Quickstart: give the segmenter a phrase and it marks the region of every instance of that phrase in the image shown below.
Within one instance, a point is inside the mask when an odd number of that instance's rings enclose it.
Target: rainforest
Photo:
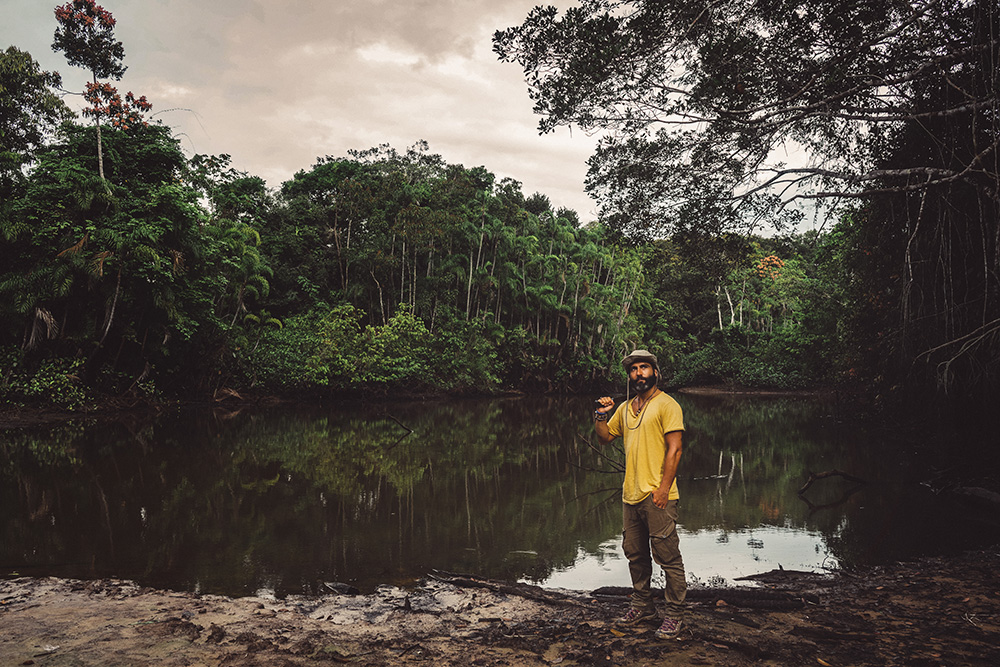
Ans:
[[[624,385],[619,359],[640,346],[659,356],[664,386],[714,385],[774,390],[830,388],[863,396],[864,406],[985,419],[997,397],[1000,355],[997,144],[995,2],[963,2],[863,12],[852,26],[843,24],[833,3],[814,2],[805,9],[748,7],[691,16],[669,3],[593,2],[563,14],[537,7],[521,25],[497,31],[492,42],[500,60],[521,66],[544,133],[562,124],[604,132],[586,184],[600,212],[591,220],[483,167],[451,163],[419,138],[409,147],[380,145],[321,156],[276,187],[234,166],[231,155],[187,155],[169,126],[152,119],[150,101],[112,86],[126,70],[110,13],[88,0],[57,7],[55,50],[93,74],[82,118],[65,106],[59,73],[43,71],[30,54],[12,45],[0,54],[0,196],[0,399],[9,407],[44,405],[72,409],[189,399],[486,394],[509,392],[584,392]],[[765,167],[765,157],[792,140],[818,158],[804,167]],[[820,43],[836,44],[837,58],[827,59]],[[684,119],[699,119],[703,132],[688,131]],[[753,76],[740,70],[743,61],[757,63]]]
[[[567,129],[597,138],[584,183],[595,212],[568,209],[495,165],[456,163],[420,136],[385,142],[393,124],[367,98],[333,86],[350,113],[376,117],[379,131],[356,144],[317,139],[316,151],[272,181],[240,168],[240,146],[198,152],[169,118],[184,76],[155,91],[118,90],[127,69],[113,14],[92,0],[68,0],[54,9],[53,51],[87,75],[78,89],[17,45],[0,50],[0,603],[5,655],[103,666],[113,659],[164,664],[387,664],[430,659],[442,664],[998,664],[997,550],[1000,496],[1000,52],[998,0],[588,0],[517,9],[521,23],[484,33],[469,17],[499,22],[509,3],[283,3],[117,3],[160,60],[196,60],[164,26],[175,15],[225,72],[262,77],[287,66],[289,80],[319,86],[315,63],[365,51],[406,69],[409,98],[396,104],[422,121],[440,101],[427,63],[451,67],[484,42],[491,66],[519,70],[541,134]],[[594,397],[628,395],[621,359],[636,347],[657,355],[661,385],[684,407],[681,540],[690,594],[680,641],[655,642],[651,628],[616,628],[627,593],[619,498],[626,453],[617,443],[595,446]],[[291,100],[268,142],[307,132],[295,114],[307,103],[334,118],[332,96]],[[223,95],[241,132],[254,79],[236,78]],[[496,138],[526,166],[535,144]],[[228,39],[247,47],[240,57],[217,47]],[[393,47],[431,44],[419,58]],[[261,84],[268,105],[287,102]],[[276,51],[283,30],[294,49]]]

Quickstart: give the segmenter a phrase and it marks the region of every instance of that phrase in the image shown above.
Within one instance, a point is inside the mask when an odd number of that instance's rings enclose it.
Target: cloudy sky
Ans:
[[[187,154],[231,154],[236,168],[263,178],[274,188],[322,156],[346,156],[349,149],[364,149],[386,143],[401,151],[423,139],[449,163],[485,167],[499,177],[511,177],[521,182],[526,195],[541,191],[556,205],[575,209],[584,221],[594,219],[595,205],[583,191],[586,161],[597,141],[576,129],[540,136],[519,66],[498,62],[490,47],[493,31],[519,24],[535,4],[573,5],[570,0],[300,0],[98,0],[117,19],[116,36],[125,46],[127,71],[117,88],[147,96],[158,119],[173,128]],[[89,73],[68,65],[62,54],[51,52],[58,0],[2,0],[4,20],[0,27],[0,49],[13,45],[32,54],[44,69],[61,72],[66,90],[82,90]],[[79,98],[66,97],[71,107],[80,108]]]

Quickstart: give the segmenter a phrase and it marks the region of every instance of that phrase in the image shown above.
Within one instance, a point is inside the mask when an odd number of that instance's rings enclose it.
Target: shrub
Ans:
[[[5,380],[2,396],[10,403],[29,401],[36,404],[47,404],[67,409],[74,409],[86,406],[92,399],[81,379],[84,360],[77,358],[65,358],[57,357],[42,360],[34,371],[14,368],[10,374],[9,386]]]
[[[502,339],[504,333],[496,327],[480,320],[469,321],[452,317],[441,317],[445,323],[435,332],[433,347],[433,362],[430,374],[437,387],[449,391],[479,390],[489,392],[499,387],[502,383],[503,364],[495,342]]]
[[[363,343],[359,352],[359,364],[358,379],[364,383],[383,387],[402,384],[418,388],[432,385],[430,373],[432,353],[431,337],[422,320],[416,317],[407,306],[401,304],[386,324],[381,327],[368,326],[362,335]]]
[[[262,387],[269,390],[292,390],[299,391],[325,387],[345,388],[355,377],[359,363],[360,313],[351,305],[345,304],[330,308],[323,306],[305,314],[289,318],[279,327],[269,327],[260,331],[258,339],[253,345],[238,351],[238,374],[246,385]]]

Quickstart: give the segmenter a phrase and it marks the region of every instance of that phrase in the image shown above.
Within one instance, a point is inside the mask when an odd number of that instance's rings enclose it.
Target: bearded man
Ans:
[[[598,406],[595,412],[595,429],[599,440],[606,445],[617,437],[623,437],[625,456],[625,477],[623,487],[623,549],[628,560],[633,589],[629,609],[616,623],[621,626],[634,626],[640,623],[658,621],[659,617],[650,587],[654,560],[664,570],[666,614],[655,635],[658,639],[673,639],[678,637],[683,622],[686,579],[676,527],[679,498],[676,476],[682,450],[683,411],[676,401],[658,388],[659,373],[656,356],[640,348],[621,360],[629,379],[629,395],[636,395],[614,409],[614,400],[606,396],[597,400]]]

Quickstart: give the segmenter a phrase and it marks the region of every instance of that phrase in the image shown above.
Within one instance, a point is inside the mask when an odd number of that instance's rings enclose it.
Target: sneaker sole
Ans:
[[[671,633],[662,633],[658,630],[653,634],[657,639],[663,641],[678,640],[683,629],[683,625],[679,625],[675,631]]]
[[[631,621],[625,622],[617,619],[613,624],[617,627],[633,627],[645,623],[656,623],[661,619],[656,615],[651,615],[647,616],[641,617]]]

